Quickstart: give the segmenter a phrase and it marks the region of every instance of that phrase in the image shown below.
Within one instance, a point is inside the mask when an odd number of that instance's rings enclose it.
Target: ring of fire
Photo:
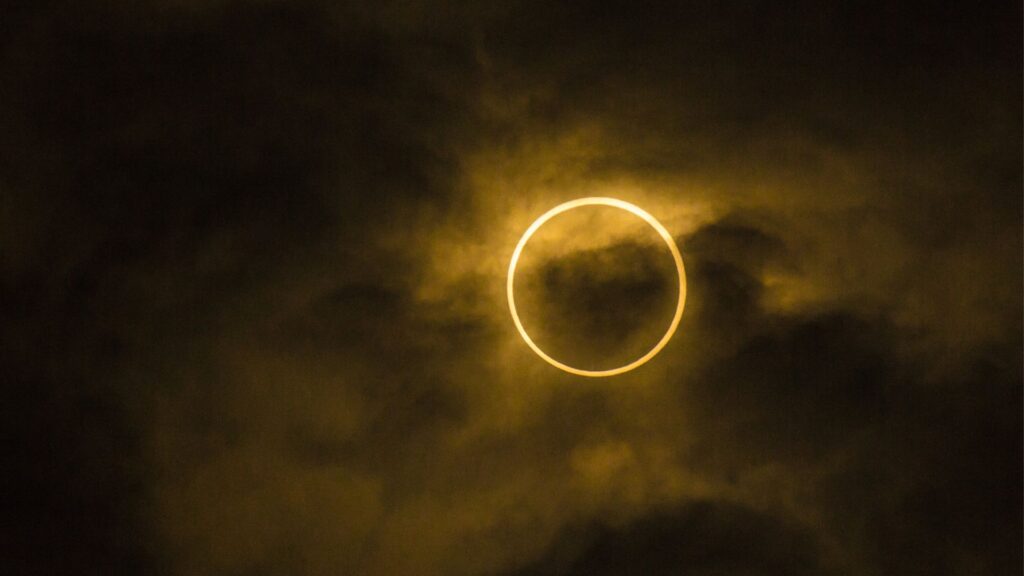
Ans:
[[[586,197],[563,203],[553,208],[536,219],[525,232],[514,250],[509,267],[507,281],[507,298],[511,314],[516,327],[527,345],[539,356],[554,367],[576,375],[590,377],[604,377],[618,375],[632,370],[646,363],[663,349],[674,334],[681,319],[686,297],[686,281],[684,265],[678,248],[669,232],[652,215],[635,205],[618,199],[603,197]],[[553,358],[543,351],[531,338],[526,331],[517,312],[514,296],[514,280],[516,268],[521,254],[528,241],[539,228],[549,220],[562,213],[579,207],[595,205],[614,207],[628,212],[642,219],[653,228],[665,242],[673,258],[677,272],[679,285],[678,300],[673,318],[667,330],[657,344],[641,357],[625,365],[605,370],[586,370],[567,365]]]

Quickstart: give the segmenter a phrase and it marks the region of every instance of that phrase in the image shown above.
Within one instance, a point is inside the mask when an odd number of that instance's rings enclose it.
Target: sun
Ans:
[[[528,227],[515,248],[509,266],[507,280],[507,298],[512,318],[518,331],[528,346],[539,356],[553,366],[571,374],[588,377],[605,377],[619,375],[633,370],[646,363],[656,355],[665,347],[676,331],[683,313],[686,297],[686,279],[684,265],[678,248],[671,235],[660,222],[647,212],[635,205],[621,200],[605,197],[587,197],[573,200],[556,206],[539,217]],[[677,303],[674,315],[665,333],[655,346],[642,356],[627,364],[607,370],[586,370],[567,365],[553,358],[546,353],[534,342],[526,331],[520,319],[516,308],[514,294],[514,283],[516,268],[522,252],[528,241],[542,225],[557,215],[582,206],[607,206],[621,209],[642,219],[656,231],[666,244],[673,258],[677,273],[679,286]]]

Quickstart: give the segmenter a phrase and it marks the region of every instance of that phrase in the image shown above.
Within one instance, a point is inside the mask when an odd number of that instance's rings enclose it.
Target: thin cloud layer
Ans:
[[[1,484],[14,520],[1,557],[10,573],[553,575],[599,574],[1007,574],[1021,565],[1021,330],[1020,13],[915,6],[724,3],[705,8],[611,2],[589,8],[514,1],[495,7],[385,3],[373,9],[332,4],[143,2],[36,5],[9,10],[0,61],[0,289],[8,305],[0,318],[10,467]],[[654,361],[619,378],[583,381],[541,362],[522,342],[507,313],[505,275],[512,249],[532,219],[567,199],[600,195],[619,197],[649,210],[674,233],[686,264],[689,297],[679,333]],[[560,253],[527,272],[522,297],[538,318],[576,318],[572,326],[537,322],[539,338],[586,363],[641,349],[674,302],[673,271],[660,245],[602,230],[590,238],[565,232]]]

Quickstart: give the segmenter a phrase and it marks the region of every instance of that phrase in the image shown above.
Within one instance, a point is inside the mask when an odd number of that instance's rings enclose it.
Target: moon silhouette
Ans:
[[[513,252],[508,271],[507,282],[507,298],[512,318],[518,331],[528,346],[540,357],[553,366],[571,374],[588,377],[609,377],[629,372],[648,362],[664,348],[675,333],[683,313],[686,296],[686,279],[684,265],[678,248],[672,237],[662,224],[650,214],[634,204],[613,198],[603,197],[585,197],[559,204],[536,219],[524,233]],[[671,253],[677,272],[679,285],[678,300],[674,315],[667,330],[655,346],[642,356],[627,364],[607,370],[585,370],[568,365],[555,359],[543,351],[531,338],[525,329],[520,319],[516,308],[514,294],[514,281],[516,268],[522,252],[527,243],[537,230],[549,220],[560,214],[579,207],[596,205],[614,207],[628,212],[642,219],[653,228],[661,236]]]

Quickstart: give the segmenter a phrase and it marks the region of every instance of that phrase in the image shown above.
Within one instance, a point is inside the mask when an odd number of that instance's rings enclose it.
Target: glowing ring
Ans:
[[[590,377],[604,377],[618,375],[632,370],[646,363],[663,349],[674,334],[680,321],[684,308],[686,293],[686,280],[684,267],[680,253],[672,237],[662,224],[644,210],[630,203],[617,199],[602,197],[589,197],[573,200],[556,206],[535,220],[523,235],[513,253],[509,267],[507,281],[507,298],[512,317],[520,334],[529,347],[539,356],[550,364],[562,370],[576,375]],[[679,296],[674,316],[668,329],[659,342],[643,356],[626,365],[606,370],[585,370],[573,367],[558,361],[547,354],[536,345],[525,330],[518,315],[514,298],[514,280],[515,270],[522,251],[530,238],[545,222],[562,213],[581,206],[600,205],[618,208],[638,216],[655,229],[668,246],[676,266],[679,284]]]

